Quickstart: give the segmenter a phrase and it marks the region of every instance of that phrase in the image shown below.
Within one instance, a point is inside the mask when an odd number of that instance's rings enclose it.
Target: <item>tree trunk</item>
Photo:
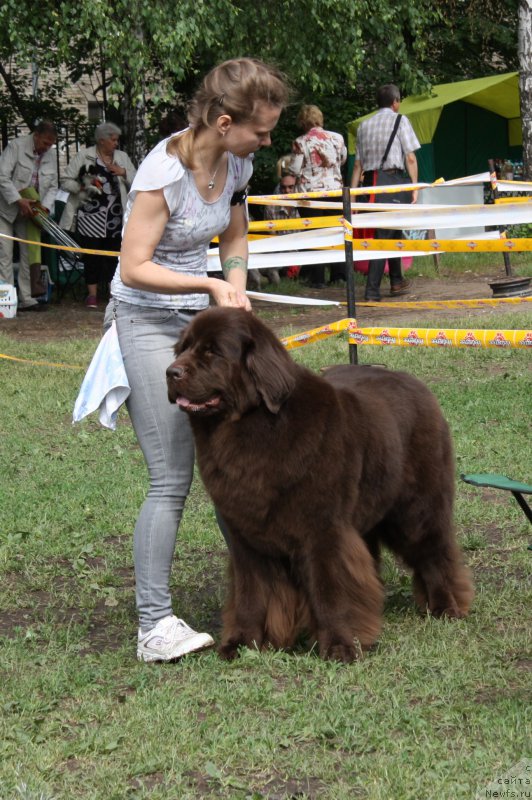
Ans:
[[[0,63],[0,75],[3,79],[14,106],[28,128],[32,129],[34,121],[28,109],[28,104],[25,97],[19,94],[2,63]]]
[[[519,68],[519,82],[522,128],[524,180],[532,180],[532,0],[519,0],[518,50]]]
[[[123,123],[123,130],[122,139],[124,148],[135,165],[138,166],[145,156],[147,148],[145,126],[145,109],[144,92],[140,99],[134,98],[132,84],[127,80],[125,87],[124,95],[121,103],[121,107]]]

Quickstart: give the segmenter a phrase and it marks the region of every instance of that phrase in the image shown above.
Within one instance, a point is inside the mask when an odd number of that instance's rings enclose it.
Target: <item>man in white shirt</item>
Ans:
[[[364,186],[374,186],[406,183],[405,169],[413,184],[418,181],[418,169],[415,151],[420,148],[420,144],[407,117],[402,115],[397,126],[401,98],[399,88],[392,84],[386,84],[377,90],[377,102],[379,109],[376,114],[361,123],[357,132],[357,151],[351,184],[354,188],[359,186],[362,173]],[[385,259],[370,260],[365,295],[367,301],[380,301],[380,286],[385,266]],[[404,294],[408,287],[408,282],[402,276],[400,258],[388,259],[392,297]],[[370,202],[413,203],[417,202],[417,190],[392,194],[377,194],[369,196]],[[402,231],[395,230],[375,229],[375,239],[402,239]]]

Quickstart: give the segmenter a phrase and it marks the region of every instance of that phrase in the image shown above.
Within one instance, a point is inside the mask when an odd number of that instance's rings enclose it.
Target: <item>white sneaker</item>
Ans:
[[[146,662],[163,662],[173,660],[189,653],[213,646],[215,641],[208,633],[197,633],[182,620],[172,615],[160,620],[154,628],[143,634],[140,628],[138,634],[137,659]]]

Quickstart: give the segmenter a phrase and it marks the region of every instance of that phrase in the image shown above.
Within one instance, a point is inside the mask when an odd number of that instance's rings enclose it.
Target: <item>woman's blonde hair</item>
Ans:
[[[324,119],[321,110],[315,105],[303,105],[300,110],[297,117],[297,123],[300,128],[306,132],[316,126],[323,127]]]
[[[287,105],[289,98],[289,91],[285,77],[277,68],[256,59],[240,58],[226,61],[212,69],[205,77],[192,99],[188,111],[189,130],[169,142],[167,152],[172,155],[177,155],[187,168],[194,168],[193,148],[195,135],[203,127],[213,127],[220,115],[228,114],[236,124],[248,122],[253,119],[259,103],[265,103],[282,109]]]

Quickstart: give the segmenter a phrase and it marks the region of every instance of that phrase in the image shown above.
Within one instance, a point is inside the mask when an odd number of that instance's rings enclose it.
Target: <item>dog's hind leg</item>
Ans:
[[[413,566],[413,576],[412,580],[414,596],[417,604],[422,611],[429,611],[434,617],[446,617],[459,619],[467,616],[474,596],[474,590],[469,570],[461,561],[461,555],[457,545],[453,542],[447,542],[444,546],[436,547],[425,555],[422,546]]]
[[[400,515],[389,521],[387,534],[382,538],[405,562],[413,571],[413,589],[416,603],[423,612],[428,611],[436,617],[446,616],[452,618],[461,618],[467,616],[474,596],[473,586],[468,568],[462,562],[462,557],[455,536],[452,523],[452,503],[444,498],[438,505],[436,497],[433,503],[421,508],[414,502],[410,508],[402,509]]]
[[[359,657],[361,649],[366,649],[375,643],[380,632],[383,603],[383,589],[376,572],[373,558],[365,544],[353,528],[331,531],[329,536],[318,536],[314,545],[305,555],[303,574],[305,588],[317,627],[316,636],[321,657],[350,663]]]

